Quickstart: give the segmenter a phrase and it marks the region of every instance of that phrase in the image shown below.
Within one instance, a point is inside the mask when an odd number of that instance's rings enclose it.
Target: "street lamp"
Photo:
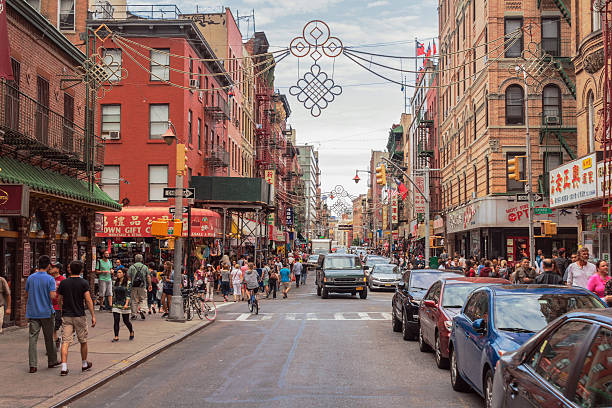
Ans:
[[[368,170],[361,170],[357,169],[355,175],[356,176],[352,179],[354,180],[356,184],[361,180],[359,176],[358,175],[359,172],[365,172],[371,174],[372,174],[372,172]]]
[[[175,238],[174,255],[173,293],[168,320],[178,322],[185,322],[181,289],[182,278],[183,250],[183,242],[182,237]],[[177,142],[176,129],[170,120],[168,122],[168,129],[162,136],[165,143],[169,146],[176,141],[176,160],[175,203],[175,217],[179,215],[182,219],[183,209],[183,177],[185,169],[185,145]]]

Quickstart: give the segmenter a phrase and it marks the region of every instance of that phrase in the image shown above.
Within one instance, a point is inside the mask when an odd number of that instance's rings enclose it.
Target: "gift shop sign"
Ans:
[[[597,176],[596,154],[594,153],[565,164],[551,171],[549,175],[550,197],[550,208],[570,206],[596,198],[598,189]]]

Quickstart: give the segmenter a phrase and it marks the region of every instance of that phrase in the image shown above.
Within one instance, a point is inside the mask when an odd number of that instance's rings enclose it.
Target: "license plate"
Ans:
[[[357,287],[356,290],[358,291],[363,290],[363,287]]]
[[[389,283],[385,284],[385,286],[389,287],[393,285],[390,284]]]

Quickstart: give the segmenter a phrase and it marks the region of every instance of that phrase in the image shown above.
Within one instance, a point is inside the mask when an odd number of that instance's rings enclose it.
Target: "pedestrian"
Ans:
[[[279,271],[282,287],[283,298],[287,298],[289,292],[291,288],[291,273],[288,267],[282,267]]]
[[[296,284],[296,288],[299,288],[300,284],[302,271],[303,267],[301,262],[300,262],[299,258],[296,258],[292,268],[293,270],[293,274],[295,277]]]
[[[569,265],[566,271],[567,279],[564,279],[569,286],[578,286],[586,288],[590,277],[596,272],[596,266],[588,261],[589,257],[589,250],[585,247],[581,247],[578,252],[578,257],[577,261]]]
[[[47,355],[49,368],[55,367],[60,364],[57,359],[57,352],[53,340],[53,335],[54,319],[52,301],[56,296],[56,291],[55,280],[48,273],[50,266],[50,258],[46,255],[39,256],[36,272],[30,275],[27,280],[25,289],[27,293],[26,315],[29,325],[29,372],[34,374],[37,370],[37,341],[42,327]]]
[[[241,295],[242,275],[241,269],[239,268],[239,264],[236,262],[231,272],[231,276],[230,276],[232,284],[234,302],[238,302],[238,296]]]
[[[205,274],[206,296],[205,300],[208,301],[213,301],[214,299],[214,271],[211,265],[209,264],[208,263]]]
[[[155,308],[157,301],[157,297],[159,281],[156,271],[155,263],[151,262],[149,269],[150,273],[151,289],[147,293],[147,301],[149,309],[147,314],[156,314],[156,308]],[[125,271],[123,271],[123,272],[125,276]]]
[[[468,277],[476,277],[476,272],[473,266],[472,261],[468,260],[466,262],[465,276]],[[460,266],[459,269],[460,271]]]
[[[266,297],[267,299],[272,293],[272,299],[276,299],[277,288],[278,282],[278,277],[277,268],[273,261],[274,260],[270,260],[269,265],[270,270],[269,275],[269,282],[268,286],[269,288]]]
[[[541,263],[543,272],[535,277],[535,283],[540,284],[547,284],[558,285],[562,283],[562,278],[555,270],[555,264],[552,259],[547,258],[543,258]]]
[[[122,319],[124,324],[130,332],[129,340],[134,340],[134,332],[132,324],[129,319],[130,315],[130,285],[124,269],[119,269],[117,272],[117,277],[113,286],[113,299],[114,301],[112,310],[114,323],[113,330],[114,328],[114,337],[112,342],[117,342],[119,339],[120,320]]]
[[[480,270],[479,275],[479,277],[491,277],[491,276],[493,273],[491,266],[491,262],[488,260],[484,260],[483,262],[483,266]]]
[[[596,272],[589,279],[587,285],[587,289],[594,293],[607,303],[609,300],[612,301],[612,296],[606,296],[605,291],[606,286],[607,282],[611,279],[609,275],[608,267],[608,263],[604,260],[600,260],[595,264],[596,268]]]
[[[96,268],[95,272],[98,277],[100,310],[111,310],[112,300],[112,270],[113,266],[112,262],[109,258],[109,251],[104,251],[101,259],[96,260]]]
[[[262,277],[263,289],[267,297],[269,293],[269,289],[270,273],[271,270],[269,265],[265,263],[262,269]]]
[[[173,292],[173,276],[172,263],[169,261],[165,261],[164,267],[162,297],[161,301],[163,310],[162,318],[167,317],[169,314]]]
[[[53,338],[55,342],[56,349],[60,349],[60,339],[58,336],[58,330],[60,329],[62,322],[62,315],[57,296],[52,301],[54,312],[54,325]],[[61,263],[56,263],[51,266],[49,274],[54,278],[55,284],[56,292],[61,282],[67,278],[60,274],[62,267]]]
[[[250,305],[250,291],[252,290],[257,300],[259,300],[258,293],[259,285],[260,281],[259,276],[257,272],[253,263],[249,262],[247,265],[247,269],[244,275],[244,280],[249,296],[248,301]]]
[[[229,301],[228,300],[227,296],[228,296],[230,288],[230,275],[231,273],[230,266],[229,262],[222,264],[221,274],[220,272],[221,278],[221,288],[223,297],[225,302]]]
[[[557,252],[556,250],[552,252],[553,257],[553,261],[556,265],[560,273],[560,276],[564,277],[565,275],[566,270],[570,263],[569,259],[566,258],[566,252],[565,248],[560,248]]]
[[[60,376],[66,376],[69,372],[67,365],[68,350],[75,332],[80,345],[82,365],[82,371],[86,371],[92,368],[92,363],[87,360],[88,352],[87,339],[88,331],[84,305],[86,304],[91,316],[91,327],[95,327],[96,322],[92,299],[91,299],[89,283],[79,275],[84,271],[84,264],[79,260],[70,262],[68,271],[69,277],[61,282],[58,288],[59,301],[62,312],[62,324],[61,369]]]
[[[518,283],[525,284],[533,283],[537,274],[534,268],[531,267],[530,262],[527,257],[522,258],[520,266],[515,270],[514,283]]]
[[[542,270],[542,260],[544,259],[543,252],[541,249],[538,249],[535,261],[536,262],[536,266],[538,270]]]
[[[509,271],[508,264],[507,260],[503,259],[502,261],[501,259],[498,275],[498,277],[505,279],[508,279],[509,277]]]
[[[0,334],[4,333],[2,329],[5,315],[10,316],[11,312],[11,291],[7,281],[3,276],[0,276]]]
[[[135,262],[128,270],[127,274],[130,282],[131,291],[130,295],[131,303],[132,319],[136,319],[138,313],[143,320],[145,320],[145,315],[144,310],[148,308],[146,307],[147,295],[147,290],[152,291],[151,278],[148,267],[143,264],[143,258],[142,254],[136,254],[134,258]]]

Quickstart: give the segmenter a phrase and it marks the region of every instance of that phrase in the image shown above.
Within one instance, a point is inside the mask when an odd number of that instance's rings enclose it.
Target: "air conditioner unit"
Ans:
[[[199,81],[196,79],[190,79],[189,83],[189,87],[195,89],[199,88]]]
[[[203,100],[204,92],[202,91],[200,91],[198,97],[199,101],[202,102]]]
[[[548,114],[545,118],[545,123],[548,125],[557,125],[560,123],[560,119],[558,116],[552,115],[548,116]]]
[[[114,140],[120,139],[120,132],[118,131],[112,131],[108,132],[108,137],[109,139]]]
[[[472,192],[471,198],[474,199],[478,198],[477,197],[477,193],[476,192]]]

